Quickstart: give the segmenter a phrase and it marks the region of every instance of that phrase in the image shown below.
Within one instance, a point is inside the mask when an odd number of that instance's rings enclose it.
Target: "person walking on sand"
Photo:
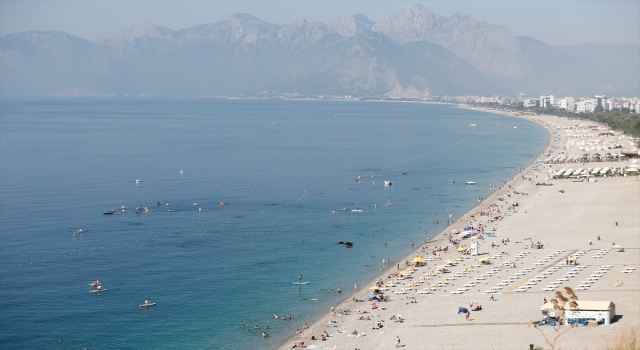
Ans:
[[[494,295],[492,293],[491,296],[489,300],[494,301],[495,301]]]
[[[395,347],[400,347],[400,340],[399,336],[396,336],[395,345]]]
[[[468,322],[470,317],[470,313],[468,310],[465,314],[465,317]]]

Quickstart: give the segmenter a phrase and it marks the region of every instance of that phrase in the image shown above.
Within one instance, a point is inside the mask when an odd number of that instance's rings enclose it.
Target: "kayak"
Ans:
[[[139,304],[139,307],[147,307],[154,306],[157,304],[155,303],[146,303],[144,304]]]
[[[307,281],[305,282],[291,282],[295,285],[305,285],[311,283]]]

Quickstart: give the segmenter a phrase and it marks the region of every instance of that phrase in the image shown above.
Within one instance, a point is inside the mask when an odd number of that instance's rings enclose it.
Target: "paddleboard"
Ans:
[[[147,307],[154,306],[157,304],[155,303],[149,303],[147,304],[139,304],[139,307]]]
[[[104,292],[108,289],[93,289],[95,290],[91,290],[90,293],[99,293]]]
[[[305,282],[292,282],[293,284],[298,285],[305,285],[311,283],[307,281]]]

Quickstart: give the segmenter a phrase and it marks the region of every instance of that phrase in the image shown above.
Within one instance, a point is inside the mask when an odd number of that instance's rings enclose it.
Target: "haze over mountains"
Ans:
[[[254,96],[258,97],[350,95],[356,97],[384,96],[389,97],[422,97],[432,95],[496,94],[509,95],[521,91],[531,95],[551,94],[580,96],[599,93],[614,96],[640,96],[640,45],[603,45],[589,44],[567,47],[552,47],[533,38],[516,36],[505,27],[481,21],[461,13],[446,18],[421,5],[409,5],[375,23],[362,15],[334,19],[328,24],[307,22],[303,19],[287,25],[270,24],[248,14],[235,14],[214,23],[178,30],[159,27],[147,22],[139,22],[109,38],[91,41],[60,32],[34,31],[5,35],[0,40],[0,95],[15,95],[226,96]]]

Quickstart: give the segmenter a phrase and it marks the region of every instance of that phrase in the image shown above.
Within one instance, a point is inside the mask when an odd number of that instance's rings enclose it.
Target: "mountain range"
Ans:
[[[491,24],[460,13],[447,18],[421,5],[408,5],[397,12],[375,22],[360,14],[335,19],[328,23],[310,23],[303,19],[287,25],[270,24],[249,14],[235,14],[214,23],[178,30],[159,27],[147,22],[139,22],[108,38],[91,41],[61,32],[33,31],[4,35],[0,39],[0,94],[4,96],[44,95],[143,96],[205,96],[306,97],[350,95],[356,97],[424,97],[436,95],[510,95],[521,91],[527,94],[640,96],[640,45],[622,44],[553,47],[533,38],[516,36],[505,26]]]

